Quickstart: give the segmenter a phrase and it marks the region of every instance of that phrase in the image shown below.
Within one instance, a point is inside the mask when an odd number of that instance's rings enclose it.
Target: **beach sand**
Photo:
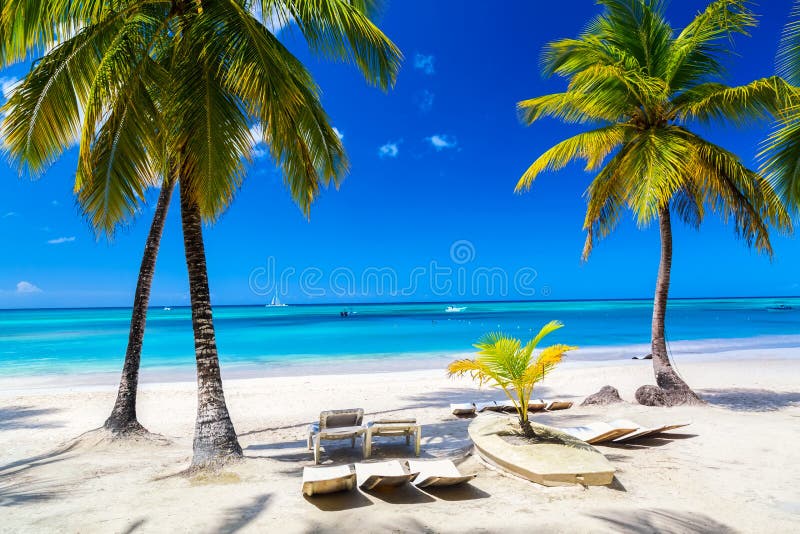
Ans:
[[[729,352],[708,361],[690,357],[679,361],[680,372],[710,403],[708,407],[648,408],[632,403],[636,386],[652,382],[651,362],[625,361],[564,364],[538,390],[535,396],[579,400],[607,384],[616,386],[627,403],[609,407],[579,408],[535,416],[535,421],[561,426],[623,417],[647,424],[692,420],[690,427],[628,446],[598,447],[618,470],[612,487],[543,487],[497,472],[473,457],[466,431],[469,420],[456,419],[448,411],[448,403],[502,398],[494,389],[479,389],[467,380],[449,380],[441,370],[397,371],[386,373],[240,378],[225,381],[226,398],[247,459],[213,476],[188,478],[180,473],[190,462],[195,406],[194,382],[145,383],[140,394],[139,419],[148,429],[165,437],[163,442],[110,442],[93,430],[102,424],[114,400],[115,385],[62,376],[58,381],[29,378],[0,379],[0,532],[367,532],[388,530],[402,532],[643,532],[797,532],[800,528],[800,366],[796,349]],[[410,487],[395,493],[350,493],[307,499],[300,494],[301,469],[314,463],[305,446],[305,427],[324,409],[362,407],[371,415],[415,416],[423,425],[422,458],[446,457],[459,459],[461,470],[479,473],[470,487],[426,493]],[[327,445],[323,463],[351,463],[361,459],[347,441]],[[376,443],[375,458],[408,458],[413,453],[402,440]]]

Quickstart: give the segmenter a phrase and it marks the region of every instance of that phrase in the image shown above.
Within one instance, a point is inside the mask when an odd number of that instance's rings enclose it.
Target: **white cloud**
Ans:
[[[7,100],[11,95],[17,84],[19,83],[20,79],[15,77],[0,77],[0,90],[2,93],[3,98]]]
[[[425,138],[437,152],[446,149],[451,149],[457,147],[458,144],[455,138],[445,135],[437,135],[439,134]]]
[[[339,140],[343,140],[344,136],[344,135],[338,128],[334,127],[332,129],[339,139]]]
[[[426,89],[419,92],[415,95],[415,102],[418,108],[423,112],[427,112],[431,110],[434,104],[435,94]]]
[[[268,154],[264,140],[263,130],[260,124],[257,123],[250,127],[251,145],[252,154],[253,158],[258,159],[265,158]]]
[[[77,238],[74,236],[71,236],[67,237],[61,237],[53,239],[47,241],[48,244],[61,244],[70,242],[74,242]]]
[[[18,213],[13,211],[10,211],[6,213],[0,218],[4,218],[2,219],[13,217],[18,215]]]
[[[27,294],[40,293],[43,291],[39,287],[27,281],[21,281],[16,284],[16,293],[21,294]]]
[[[436,58],[432,55],[425,55],[417,53],[414,58],[414,68],[421,70],[427,75],[431,75],[435,73],[434,62]]]
[[[56,207],[60,205],[59,201],[55,200],[52,200],[51,203],[52,206]]]
[[[397,142],[389,142],[379,147],[378,151],[379,157],[384,158],[396,158],[399,153],[399,141]]]

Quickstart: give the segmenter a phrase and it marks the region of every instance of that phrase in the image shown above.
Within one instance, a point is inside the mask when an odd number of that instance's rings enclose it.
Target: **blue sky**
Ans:
[[[293,205],[268,157],[257,158],[234,204],[216,225],[205,231],[213,303],[219,304],[262,303],[274,294],[273,275],[283,273],[287,283],[279,288],[282,300],[292,303],[359,301],[518,299],[649,298],[653,291],[660,246],[656,228],[638,229],[628,217],[612,236],[597,246],[588,263],[582,263],[584,192],[591,178],[578,166],[541,177],[529,194],[515,195],[512,190],[521,173],[544,149],[577,130],[550,120],[524,128],[515,116],[516,101],[563,89],[564,81],[540,76],[538,59],[543,45],[551,39],[575,36],[597,9],[592,0],[561,0],[555,3],[521,1],[497,2],[402,0],[390,3],[378,23],[403,51],[406,58],[395,89],[387,93],[368,87],[354,67],[310,58],[297,35],[286,31],[280,35],[311,69],[324,93],[324,104],[348,151],[352,169],[339,190],[327,190],[313,207],[310,221]],[[75,206],[72,191],[76,155],[73,149],[36,182],[21,179],[1,162],[0,231],[4,252],[0,267],[0,307],[129,306],[132,301],[141,254],[158,191],[133,225],[119,232],[113,241],[97,240]],[[796,238],[774,236],[775,261],[748,250],[721,221],[709,217],[699,233],[675,224],[672,296],[800,295],[800,250]],[[738,38],[730,70],[731,84],[771,75],[778,38],[791,6],[791,0],[773,0],[756,7],[761,22],[750,38]],[[162,244],[151,300],[153,305],[186,305],[188,296],[177,202],[173,202]],[[740,130],[724,127],[698,130],[751,162],[769,125]],[[668,15],[675,27],[682,27],[707,0],[673,0]],[[18,66],[0,73],[4,86],[25,72]]]

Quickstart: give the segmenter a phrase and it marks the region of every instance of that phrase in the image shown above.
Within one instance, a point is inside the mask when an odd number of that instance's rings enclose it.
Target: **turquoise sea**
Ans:
[[[446,313],[447,303],[335,305],[271,307],[257,306],[216,306],[214,314],[221,360],[226,370],[240,366],[267,370],[282,366],[326,364],[363,359],[396,364],[406,359],[418,360],[467,352],[482,333],[499,329],[527,339],[550,319],[558,319],[567,325],[547,341],[571,343],[585,349],[571,356],[571,360],[627,358],[646,349],[649,339],[651,301],[644,300],[537,302],[451,304],[467,307],[459,313]],[[125,352],[130,309],[90,309],[0,310],[0,376],[10,376],[76,373],[118,372]],[[691,341],[710,347],[741,347],[800,347],[800,298],[725,299],[672,300],[668,311],[668,337],[670,342]],[[142,362],[144,368],[188,368],[194,365],[189,308],[153,309],[149,313]],[[339,312],[350,311],[346,319]]]

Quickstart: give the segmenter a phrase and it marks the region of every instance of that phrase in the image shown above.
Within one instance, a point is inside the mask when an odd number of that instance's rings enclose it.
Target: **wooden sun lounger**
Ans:
[[[364,438],[364,458],[370,458],[372,450],[372,441],[374,437],[405,437],[406,444],[410,445],[412,435],[414,439],[415,456],[419,456],[420,452],[421,436],[421,425],[417,424],[414,418],[408,419],[381,419],[368,423]]]
[[[341,466],[321,467],[304,467],[303,473],[302,492],[304,495],[309,496],[352,490],[355,486],[356,480],[356,474],[346,465]]]
[[[407,463],[411,472],[418,472],[417,477],[413,480],[413,484],[418,487],[447,486],[452,486],[466,483],[475,478],[478,474],[462,475],[451,460],[422,461],[414,460],[408,460]]]
[[[604,422],[596,422],[585,425],[558,429],[565,433],[590,444],[596,444],[615,440],[621,437],[635,432],[638,428],[634,425],[623,426],[617,426]]]
[[[545,410],[547,406],[547,402],[541,399],[536,399],[534,400],[529,400],[528,405],[528,411],[536,412]]]
[[[689,422],[684,422],[649,428],[639,425],[633,421],[625,420],[617,420],[610,422],[611,425],[622,426],[620,425],[632,426],[636,426],[638,430],[613,440],[616,442],[627,442],[662,433],[687,426],[691,423]]]
[[[475,414],[476,410],[475,404],[471,403],[454,403],[450,404],[450,408],[453,415],[470,415]]]
[[[550,411],[562,410],[571,408],[573,406],[573,402],[569,401],[550,401],[546,406],[545,410]]]
[[[356,463],[355,467],[357,483],[360,488],[364,490],[369,490],[381,488],[392,488],[400,486],[414,479],[419,474],[415,472],[407,473],[404,471],[400,463],[396,460],[371,463]]]
[[[512,400],[505,401],[492,401],[480,403],[474,403],[472,412],[464,412],[469,413],[488,411],[505,412],[515,412],[516,408]],[[554,404],[540,399],[537,399],[528,401],[528,410],[534,412],[541,411],[547,409],[548,404]],[[451,404],[451,409],[457,406],[467,408],[467,404],[460,405]],[[559,403],[562,404],[569,404],[568,409],[573,403]],[[564,408],[554,408],[557,409],[566,409]],[[452,412],[457,415],[455,410]]]
[[[308,430],[307,445],[309,450],[313,450],[315,463],[320,464],[320,446],[322,440],[334,440],[351,439],[351,447],[355,447],[356,438],[363,437],[366,431],[366,426],[362,424],[363,420],[363,408],[354,408],[356,409],[334,410],[321,412],[319,421],[310,425]]]

